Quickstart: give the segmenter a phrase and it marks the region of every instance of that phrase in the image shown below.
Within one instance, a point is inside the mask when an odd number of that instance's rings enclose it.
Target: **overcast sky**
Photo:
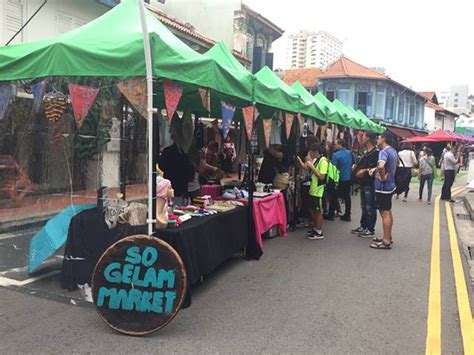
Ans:
[[[289,34],[302,29],[327,31],[344,41],[343,52],[348,58],[369,67],[379,66],[386,68],[386,74],[395,80],[418,91],[441,91],[448,90],[452,84],[469,84],[469,92],[474,94],[474,0],[398,0],[394,1],[376,0],[295,0],[288,1],[278,0],[245,0],[244,2],[282,28]],[[275,55],[274,68],[284,67],[286,55],[286,40],[285,36],[272,44]]]

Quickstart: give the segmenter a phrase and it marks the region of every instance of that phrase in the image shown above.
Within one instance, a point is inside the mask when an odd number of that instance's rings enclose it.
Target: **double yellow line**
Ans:
[[[442,345],[441,336],[441,287],[440,252],[440,196],[435,198],[432,243],[429,297],[426,345],[426,354],[441,354]],[[457,299],[464,353],[467,354],[474,354],[473,322],[464,272],[451,208],[450,203],[445,203],[450,244],[455,280]],[[465,188],[461,187],[453,190],[453,196],[461,192]]]

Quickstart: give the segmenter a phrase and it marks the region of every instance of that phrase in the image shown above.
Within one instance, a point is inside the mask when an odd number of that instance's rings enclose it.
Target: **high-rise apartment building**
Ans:
[[[286,68],[297,68],[316,67],[325,68],[341,57],[343,42],[327,32],[323,31],[314,32],[308,31],[300,31],[299,33],[288,35],[287,59]]]
[[[440,105],[458,114],[470,112],[469,101],[469,85],[452,85],[450,92],[444,92],[440,93],[440,97],[439,101]]]

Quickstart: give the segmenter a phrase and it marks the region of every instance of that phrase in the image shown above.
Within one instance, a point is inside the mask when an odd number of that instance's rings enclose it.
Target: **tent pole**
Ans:
[[[143,37],[145,59],[146,71],[147,93],[147,113],[148,135],[148,222],[148,235],[153,235],[153,198],[152,194],[153,182],[153,118],[153,80],[151,56],[151,51],[148,30],[146,20],[144,0],[139,0],[138,3],[140,14]]]

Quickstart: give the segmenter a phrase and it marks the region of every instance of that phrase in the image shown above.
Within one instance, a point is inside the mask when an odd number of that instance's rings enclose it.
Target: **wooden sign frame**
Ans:
[[[140,336],[152,333],[168,325],[179,311],[184,300],[187,290],[187,278],[185,266],[179,254],[167,243],[157,238],[144,235],[134,235],[123,239],[113,244],[102,254],[95,267],[92,279],[92,296],[97,311],[102,320],[113,329],[126,335]]]

